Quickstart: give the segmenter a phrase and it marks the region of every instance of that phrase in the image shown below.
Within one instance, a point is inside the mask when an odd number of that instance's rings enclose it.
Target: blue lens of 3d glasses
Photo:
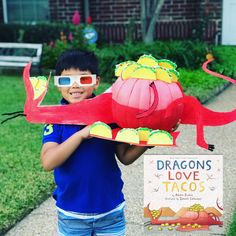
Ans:
[[[61,85],[70,85],[71,81],[70,77],[60,77],[58,80],[58,84]]]

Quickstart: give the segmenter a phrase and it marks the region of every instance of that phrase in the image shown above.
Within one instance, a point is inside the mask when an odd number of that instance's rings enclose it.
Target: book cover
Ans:
[[[144,160],[144,211],[145,231],[151,231],[166,233],[171,231],[186,232],[202,232],[203,236],[206,231],[221,233],[223,224],[222,218],[223,212],[223,157],[220,155],[145,155]]]

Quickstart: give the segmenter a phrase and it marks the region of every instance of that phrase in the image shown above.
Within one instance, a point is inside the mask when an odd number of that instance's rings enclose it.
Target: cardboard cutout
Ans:
[[[176,64],[168,60],[158,60],[149,55],[142,55],[137,62],[129,61],[117,65],[115,73],[118,78],[111,88],[102,94],[94,98],[88,99],[75,104],[50,106],[44,106],[40,105],[47,91],[48,85],[48,81],[39,77],[34,77],[30,78],[30,62],[24,69],[23,75],[26,91],[26,100],[24,109],[24,113],[28,122],[38,123],[67,124],[82,124],[91,125],[95,122],[100,121],[92,126],[91,135],[102,138],[118,141],[126,142],[137,145],[164,146],[175,146],[175,142],[178,132],[173,132],[178,124],[189,124],[196,125],[197,136],[196,141],[200,147],[213,151],[214,145],[209,144],[205,141],[204,134],[204,126],[217,126],[236,121],[236,109],[230,112],[215,112],[202,106],[196,98],[185,95],[178,81],[179,74],[176,70]],[[121,128],[110,130],[105,124],[117,123]],[[208,70],[207,65],[212,59],[203,64],[203,69]],[[215,73],[214,75],[224,79],[228,78],[220,75]],[[230,77],[229,81],[235,83]],[[139,129],[144,126],[147,129]]]

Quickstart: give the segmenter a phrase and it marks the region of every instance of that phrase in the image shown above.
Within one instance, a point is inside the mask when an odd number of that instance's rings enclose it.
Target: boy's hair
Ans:
[[[98,60],[94,53],[92,52],[84,51],[76,49],[72,49],[66,51],[62,53],[58,59],[55,70],[56,70],[56,75],[61,75],[61,74],[63,70],[74,69],[78,69],[82,71],[89,71],[93,74],[99,75]]]

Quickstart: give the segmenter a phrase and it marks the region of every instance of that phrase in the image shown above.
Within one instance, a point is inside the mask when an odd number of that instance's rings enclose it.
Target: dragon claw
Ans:
[[[210,151],[214,151],[215,147],[215,145],[209,144],[208,147],[209,152]]]

